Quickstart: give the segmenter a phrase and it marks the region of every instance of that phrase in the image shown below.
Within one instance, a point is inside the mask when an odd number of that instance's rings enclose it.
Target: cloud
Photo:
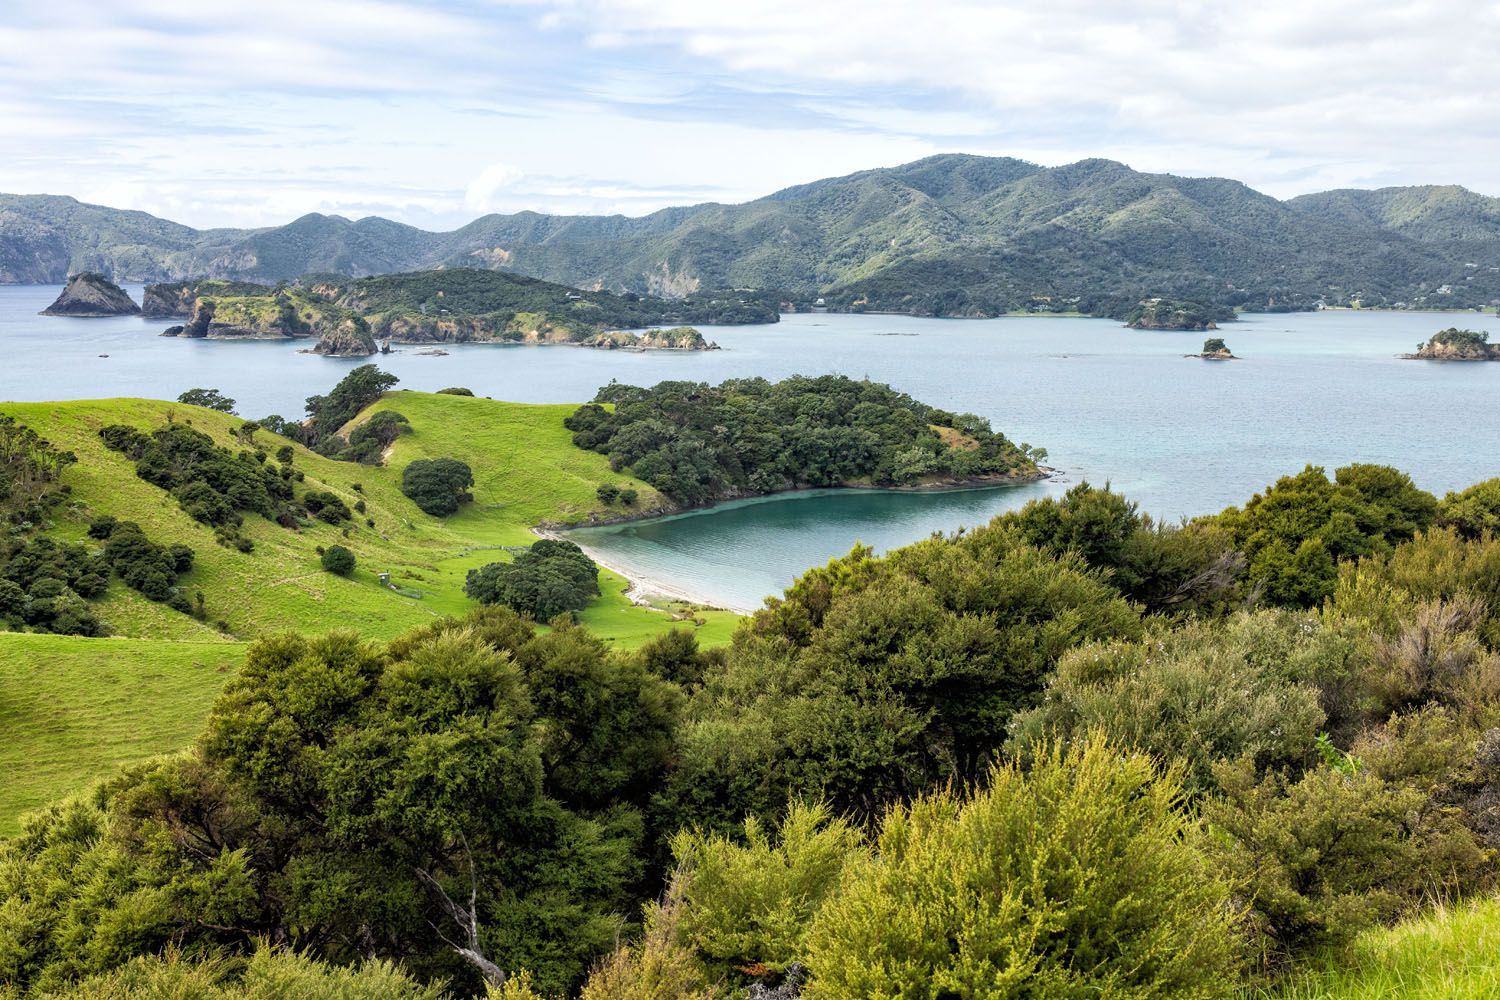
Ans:
[[[467,186],[464,201],[465,206],[477,212],[486,213],[495,211],[497,204],[496,196],[503,190],[511,187],[525,175],[520,169],[508,163],[492,163],[484,168]]]
[[[456,227],[482,211],[643,213],[677,203],[747,200],[788,185],[950,150],[1009,155],[1049,164],[1106,155],[1142,169],[1235,177],[1280,197],[1335,186],[1452,182],[1500,193],[1500,77],[1490,69],[1500,45],[1500,4],[1453,0],[1259,0],[1253,5],[1189,4],[1176,0],[817,0],[375,0],[113,0],[8,0],[0,44],[0,190],[83,194],[203,225],[266,225],[309,211],[384,215],[430,227]]]

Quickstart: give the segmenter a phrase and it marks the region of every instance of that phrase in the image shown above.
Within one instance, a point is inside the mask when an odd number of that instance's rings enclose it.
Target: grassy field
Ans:
[[[18,816],[62,796],[81,792],[125,765],[186,746],[201,728],[209,706],[241,659],[244,644],[224,642],[180,642],[122,639],[95,640],[63,636],[0,633],[0,777],[0,837],[16,831]]]
[[[1500,900],[1492,899],[1461,907],[1441,908],[1420,919],[1404,923],[1392,929],[1369,932],[1359,938],[1351,954],[1331,958],[1323,968],[1310,972],[1279,991],[1255,993],[1254,1000],[1471,1000],[1490,1000],[1500,996]]]
[[[441,615],[458,613],[472,605],[461,589],[468,570],[510,555],[502,548],[534,542],[529,528],[542,522],[574,523],[608,512],[594,495],[600,483],[612,482],[637,488],[642,509],[662,502],[646,484],[612,472],[605,457],[574,447],[562,421],[573,407],[517,404],[450,395],[395,391],[359,419],[379,409],[396,409],[409,418],[413,430],[397,442],[385,467],[331,461],[296,445],[294,466],[306,474],[305,487],[331,490],[351,506],[363,499],[374,528],[359,519],[351,529],[320,524],[292,532],[256,516],[247,517],[245,532],[256,544],[249,555],[216,544],[211,529],[190,519],[167,493],[136,477],[130,460],[105,448],[97,431],[111,422],[155,430],[170,417],[209,434],[224,446],[242,448],[233,431],[242,421],[213,411],[156,401],[128,399],[36,404],[0,404],[0,412],[12,415],[81,460],[66,473],[73,501],[58,519],[57,534],[82,539],[89,519],[101,513],[139,522],[154,541],[187,543],[198,553],[194,569],[182,582],[205,596],[209,625],[146,601],[116,581],[100,611],[117,636],[179,640],[244,639],[286,627],[304,632],[351,626],[372,637],[389,637]],[[412,459],[443,456],[464,459],[476,473],[475,502],[448,520],[422,514],[399,490],[401,472]],[[606,591],[586,616],[605,639],[634,644],[674,624],[671,615],[635,606],[623,597],[623,583],[611,575]],[[338,542],[356,554],[359,569],[348,579],[321,571],[317,548]],[[702,612],[705,643],[726,639],[736,617],[726,612]],[[273,453],[287,440],[260,430],[254,444]],[[401,593],[380,585],[379,572],[388,572]]]
[[[535,540],[529,528],[540,523],[576,523],[607,512],[595,495],[602,482],[635,487],[646,510],[663,501],[650,486],[610,470],[606,457],[574,447],[562,421],[574,407],[517,404],[452,395],[394,391],[356,420],[382,409],[399,410],[412,424],[381,468],[333,461],[294,444],[294,466],[305,474],[304,488],[331,490],[352,507],[361,499],[368,509],[348,528],[320,523],[294,531],[250,515],[242,532],[255,541],[248,555],[217,544],[211,529],[189,518],[166,492],[136,477],[131,461],[104,447],[97,430],[115,422],[150,431],[172,419],[203,431],[228,448],[247,447],[235,434],[240,418],[182,404],[137,399],[0,404],[0,413],[10,414],[80,459],[64,476],[73,493],[51,529],[57,536],[84,541],[89,520],[102,513],[138,522],[155,542],[186,542],[196,553],[194,569],[180,580],[190,593],[204,593],[206,623],[146,600],[116,580],[97,608],[115,637],[97,640],[0,633],[0,824],[0,836],[14,829],[17,814],[63,795],[80,792],[126,763],[187,744],[249,639],[284,629],[312,632],[351,627],[372,638],[388,638],[443,615],[460,614],[474,605],[461,591],[466,573]],[[694,628],[703,646],[726,643],[740,619],[733,613],[676,606],[639,607],[626,598],[627,581],[608,571],[601,574],[602,593],[581,616],[600,637],[629,650],[669,628]],[[399,491],[401,472],[411,460],[427,457],[459,457],[475,470],[474,503],[447,520],[423,514]],[[356,554],[358,569],[347,579],[321,570],[317,547],[343,543]],[[287,440],[259,430],[253,445],[274,454]],[[400,591],[381,585],[382,571]]]

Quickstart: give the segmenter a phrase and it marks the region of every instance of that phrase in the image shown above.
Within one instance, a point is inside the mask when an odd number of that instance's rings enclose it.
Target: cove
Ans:
[[[669,588],[689,598],[743,612],[756,610],[766,595],[780,592],[803,570],[847,553],[856,541],[882,552],[952,526],[981,524],[1000,513],[1064,488],[1060,482],[1039,481],[1021,484],[942,491],[896,491],[861,489],[821,489],[732,501],[708,509],[616,525],[581,528],[560,533],[605,564],[633,578]]]

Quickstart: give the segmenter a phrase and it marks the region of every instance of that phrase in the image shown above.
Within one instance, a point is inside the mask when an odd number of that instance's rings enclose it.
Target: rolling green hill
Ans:
[[[168,493],[137,477],[128,458],[105,447],[97,430],[115,422],[153,430],[171,418],[212,436],[218,444],[238,448],[236,417],[197,407],[138,399],[0,405],[0,413],[12,415],[79,459],[64,475],[72,494],[56,514],[54,536],[83,541],[90,518],[104,513],[139,522],[154,541],[187,543],[196,553],[193,570],[178,581],[190,592],[204,593],[206,622],[145,599],[116,579],[96,608],[114,635],[106,639],[0,632],[0,731],[8,736],[0,758],[0,835],[12,832],[19,812],[85,788],[125,764],[183,746],[199,729],[209,705],[239,661],[246,639],[286,629],[309,633],[349,627],[378,639],[474,606],[461,590],[467,570],[511,557],[504,547],[528,545],[534,524],[578,522],[603,511],[595,490],[605,482],[637,488],[641,510],[666,503],[649,485],[611,471],[606,457],[574,447],[563,420],[574,407],[515,404],[454,395],[394,391],[356,418],[356,424],[380,410],[396,409],[409,419],[413,430],[396,441],[383,468],[333,461],[295,444],[293,466],[305,473],[305,487],[330,490],[351,506],[363,499],[375,528],[359,520],[350,532],[316,521],[294,532],[251,514],[243,526],[255,549],[245,554],[215,543],[213,529],[190,518]],[[670,628],[692,628],[704,646],[726,643],[740,616],[697,608],[684,620],[681,606],[638,607],[625,596],[628,580],[604,570],[600,596],[580,616],[595,634],[629,649]],[[474,502],[448,519],[423,514],[400,492],[401,470],[415,458],[457,457],[474,468]],[[321,570],[317,549],[337,542],[355,552],[359,568],[347,579]],[[291,442],[262,430],[255,443],[272,452]],[[389,572],[398,592],[380,584],[378,572]]]
[[[357,276],[453,266],[506,270],[571,286],[678,297],[713,288],[771,289],[803,302],[822,296],[833,308],[986,316],[1017,309],[1121,315],[1143,297],[1160,295],[1255,309],[1310,308],[1314,303],[1475,307],[1500,299],[1500,202],[1453,186],[1324,192],[1281,202],[1231,180],[1141,173],[1109,160],[1089,160],[1050,169],[1012,159],[951,154],[794,187],[745,204],[669,208],[641,218],[489,215],[451,232],[433,233],[381,219],[309,215],[283,226],[257,230],[194,230],[135,212],[122,212],[51,196],[0,196],[0,281],[58,282],[74,270],[99,269],[121,280],[173,280],[200,277],[285,281],[313,271]]]

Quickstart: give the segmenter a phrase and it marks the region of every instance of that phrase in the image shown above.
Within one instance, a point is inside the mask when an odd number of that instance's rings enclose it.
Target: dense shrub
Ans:
[[[1485,535],[1500,535],[1500,477],[1473,485],[1462,491],[1448,493],[1439,504],[1437,521],[1440,526],[1453,528],[1466,538],[1475,539]]]
[[[351,550],[344,546],[335,544],[328,547],[321,553],[320,560],[323,570],[342,576],[347,576],[353,572],[357,561]]]
[[[469,572],[464,591],[472,598],[485,605],[504,605],[544,623],[563,613],[581,611],[592,598],[599,595],[598,566],[573,542],[545,539],[535,543],[509,563],[493,563]]]
[[[403,471],[401,489],[423,512],[436,516],[447,516],[455,513],[463,502],[473,500],[469,490],[474,484],[472,471],[466,463],[450,458],[413,460]]]
[[[405,416],[394,411],[382,410],[352,430],[348,437],[349,445],[337,454],[338,460],[359,462],[367,464],[379,464],[383,459],[384,451],[403,433],[409,431],[409,422]]]
[[[1084,998],[1102,996],[1222,997],[1237,975],[1238,955],[1233,931],[1232,886],[1205,859],[1203,840],[1182,808],[1175,772],[1160,773],[1151,759],[1093,740],[1067,751],[1046,750],[1029,773],[1006,767],[992,773],[986,789],[967,801],[950,792],[930,794],[886,814],[871,854],[853,860],[811,924],[807,957],[815,997],[841,1000],[879,996],[935,996]]]
[[[372,363],[355,367],[325,396],[309,396],[306,401],[306,411],[309,415],[309,423],[302,428],[302,437],[305,443],[326,454],[332,454],[342,449],[342,443],[337,435],[342,426],[354,418],[362,410],[380,399],[382,395],[399,381],[397,376],[383,372]]]
[[[472,390],[462,387],[449,387],[436,391],[440,394],[445,394],[470,397],[475,395]]]
[[[336,524],[352,519],[351,511],[341,498],[329,491],[310,491],[302,497],[302,502],[308,513],[329,524]]]
[[[41,521],[49,509],[67,495],[68,487],[61,482],[62,472],[78,460],[73,453],[62,451],[10,416],[0,414],[0,525],[33,525]]]

